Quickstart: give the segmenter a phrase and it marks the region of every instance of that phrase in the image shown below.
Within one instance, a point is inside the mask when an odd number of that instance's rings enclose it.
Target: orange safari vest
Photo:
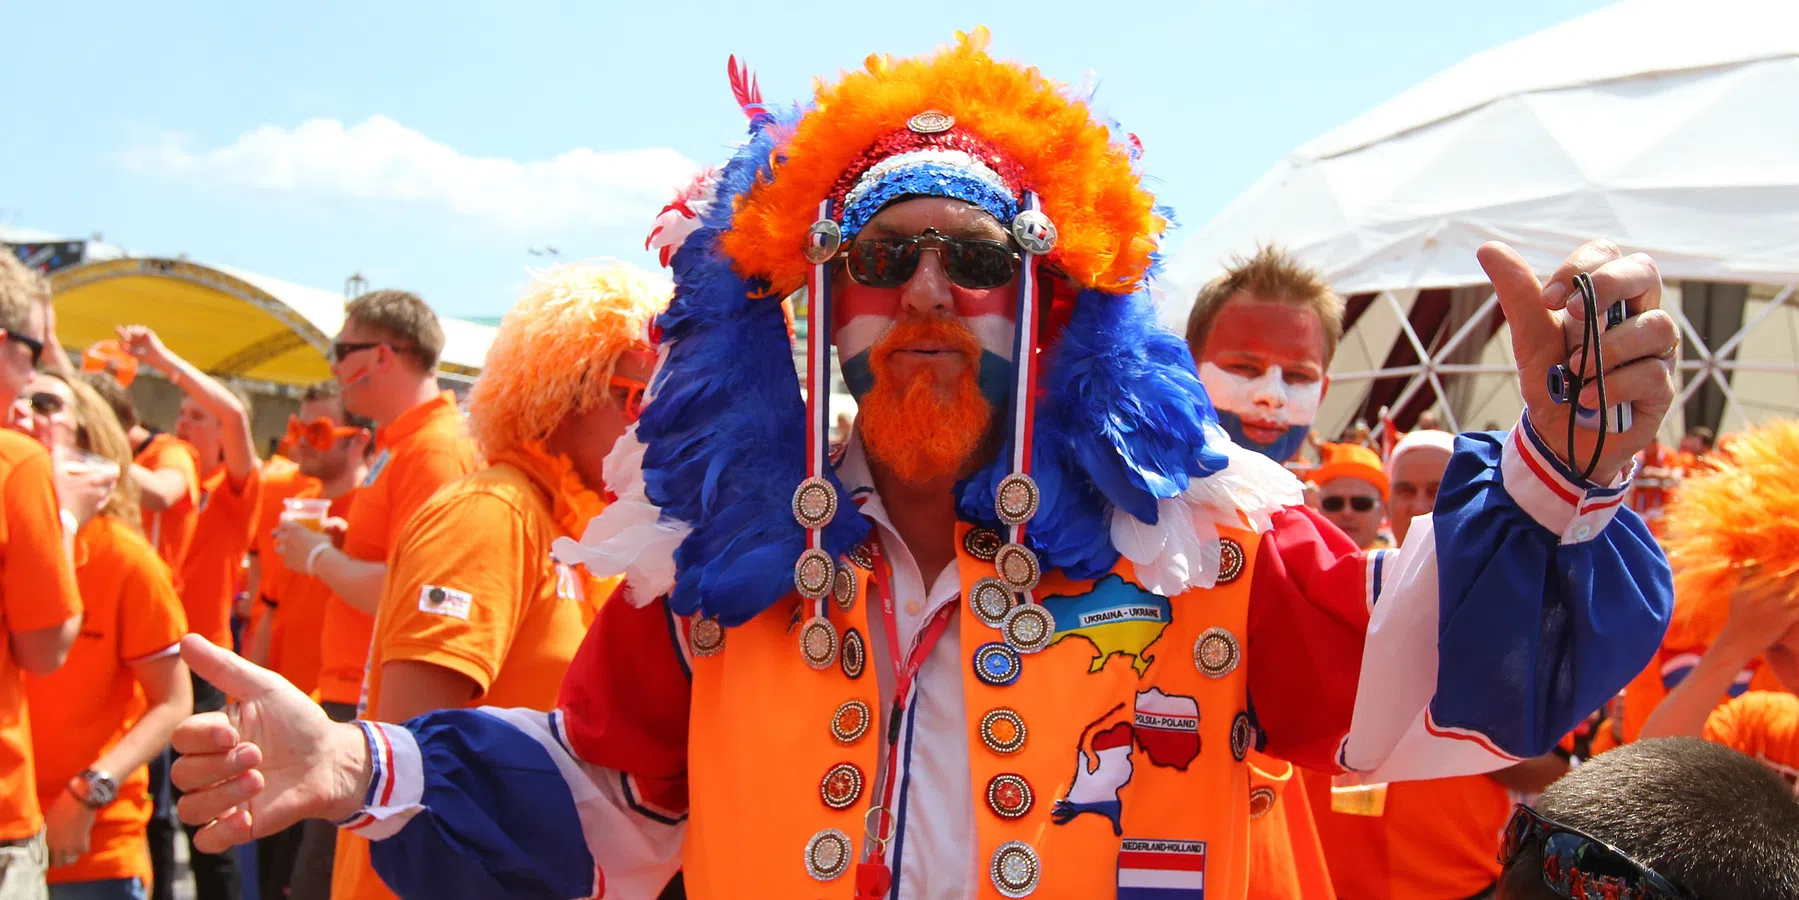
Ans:
[[[971,613],[966,599],[978,579],[994,577],[995,533],[959,525],[960,626],[979,879],[975,898],[1001,900],[991,874],[997,853],[1011,841],[1029,845],[1041,869],[1031,897],[1121,897],[1120,884],[1178,883],[1211,900],[1242,900],[1247,894],[1249,821],[1256,808],[1246,755],[1255,741],[1242,658],[1258,535],[1221,527],[1226,543],[1218,586],[1164,599],[1137,586],[1128,560],[1100,581],[1074,581],[1047,573],[1033,596],[1056,617],[1053,644],[1022,659],[1022,673],[1011,685],[991,686],[973,674],[977,648],[1002,636]],[[876,800],[878,751],[885,739],[878,721],[847,741],[836,738],[833,726],[855,724],[854,704],[882,716],[874,659],[854,678],[839,664],[815,671],[800,659],[791,606],[781,604],[728,633],[719,653],[693,658],[688,771],[690,806],[684,865],[687,893],[698,900],[746,896],[851,899],[856,893],[856,866],[866,840],[864,822]],[[826,603],[842,644],[866,644],[873,595],[866,551],[840,564],[839,583],[854,578],[854,598]],[[848,836],[855,849],[840,874],[821,880],[807,870],[808,841],[835,828]],[[823,802],[828,772],[847,763],[862,777],[856,799],[838,810]],[[1079,782],[1076,798],[1094,805],[1057,825],[1051,813]],[[1022,746],[1004,747],[1013,731],[1001,718],[1024,724]],[[1018,815],[1003,817],[988,796],[996,792]],[[945,859],[940,865],[963,869],[966,859]]]

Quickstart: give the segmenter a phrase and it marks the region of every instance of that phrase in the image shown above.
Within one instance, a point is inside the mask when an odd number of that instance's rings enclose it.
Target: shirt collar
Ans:
[[[443,391],[438,396],[415,406],[403,413],[386,426],[379,429],[376,441],[379,448],[387,449],[421,430],[435,420],[458,413],[455,395],[449,391]]]

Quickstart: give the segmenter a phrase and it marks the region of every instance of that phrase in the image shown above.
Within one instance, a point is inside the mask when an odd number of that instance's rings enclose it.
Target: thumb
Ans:
[[[1515,357],[1521,361],[1540,348],[1550,346],[1560,350],[1563,344],[1562,329],[1543,299],[1541,284],[1524,259],[1508,245],[1495,241],[1483,244],[1476,252],[1477,259],[1493,286],[1505,318],[1510,328]]]
[[[254,698],[280,688],[287,683],[281,676],[253,664],[232,652],[218,647],[204,637],[190,633],[181,640],[181,655],[194,674],[213,685],[231,697],[242,698]]]

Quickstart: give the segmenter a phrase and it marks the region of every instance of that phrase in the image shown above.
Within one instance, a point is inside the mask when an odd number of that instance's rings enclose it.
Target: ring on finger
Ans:
[[[1663,360],[1669,360],[1674,358],[1677,354],[1680,346],[1676,344],[1669,347],[1658,355],[1657,358]]]

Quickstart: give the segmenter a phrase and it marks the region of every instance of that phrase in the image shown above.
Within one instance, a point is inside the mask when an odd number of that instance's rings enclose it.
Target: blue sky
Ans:
[[[567,259],[611,256],[653,266],[641,247],[650,219],[691,166],[722,162],[745,125],[729,93],[725,59],[735,52],[758,72],[766,100],[785,103],[809,91],[813,77],[860,65],[868,53],[916,54],[948,41],[956,28],[989,25],[996,55],[1027,61],[1065,82],[1096,72],[1099,105],[1141,137],[1158,191],[1190,230],[1202,224],[1292,148],[1467,56],[1604,5],[1583,0],[1494,2],[1192,2],[1179,3],[538,3],[82,4],[0,4],[10,37],[0,63],[14,125],[0,134],[0,223],[79,237],[97,233],[136,252],[191,256],[336,291],[357,271],[374,286],[417,289],[445,314],[500,315],[550,246]]]

